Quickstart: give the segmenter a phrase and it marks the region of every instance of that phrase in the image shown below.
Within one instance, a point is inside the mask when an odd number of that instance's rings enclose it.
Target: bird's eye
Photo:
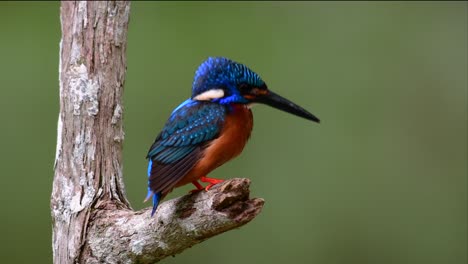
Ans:
[[[249,93],[250,88],[248,84],[244,83],[240,83],[238,88],[241,93],[241,94],[245,94]]]

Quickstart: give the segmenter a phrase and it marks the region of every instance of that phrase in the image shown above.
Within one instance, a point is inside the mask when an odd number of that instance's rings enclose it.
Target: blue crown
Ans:
[[[254,72],[246,66],[242,64],[223,57],[210,57],[200,65],[195,74],[192,89],[192,97],[214,88],[225,88],[231,90],[236,88],[239,84],[244,83],[250,86],[257,87],[261,87],[266,83]]]

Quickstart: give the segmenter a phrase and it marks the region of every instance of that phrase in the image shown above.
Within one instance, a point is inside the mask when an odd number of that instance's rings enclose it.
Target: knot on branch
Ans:
[[[230,218],[236,221],[249,221],[255,217],[259,213],[263,206],[264,200],[259,198],[249,199],[250,192],[249,188],[251,180],[243,178],[235,178],[214,186],[210,191],[216,192],[213,198],[212,208],[215,210],[226,213]]]

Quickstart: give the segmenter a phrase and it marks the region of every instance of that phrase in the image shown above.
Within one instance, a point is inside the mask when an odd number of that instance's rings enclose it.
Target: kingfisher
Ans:
[[[151,214],[153,216],[161,200],[175,188],[191,183],[196,187],[195,191],[209,190],[212,186],[224,180],[206,177],[210,172],[239,155],[250,137],[253,125],[252,105],[259,103],[268,105],[297,116],[319,123],[319,119],[303,108],[270,90],[260,76],[245,65],[224,57],[210,57],[198,67],[193,81],[191,97],[175,108],[148,151],[148,192],[145,202],[152,198],[153,202],[153,208]],[[205,188],[198,181],[209,183]]]

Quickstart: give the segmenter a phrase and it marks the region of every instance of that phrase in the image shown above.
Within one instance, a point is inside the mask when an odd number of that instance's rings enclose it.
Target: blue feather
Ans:
[[[161,196],[161,193],[156,193],[158,194],[154,194],[153,199],[153,210],[152,208],[151,216],[153,216],[156,211],[157,208],[159,204]]]
[[[152,161],[150,158],[147,171],[148,177],[150,176],[151,172],[152,165]]]
[[[181,108],[192,102],[193,102],[193,100],[189,98],[190,99],[188,99],[182,103],[176,108],[173,110],[172,114],[179,110]]]
[[[148,158],[154,161],[165,164],[177,162],[193,151],[197,146],[215,138],[219,132],[223,122],[226,109],[224,106],[213,103],[203,103],[189,99],[180,105],[172,114],[168,121],[148,153]]]

